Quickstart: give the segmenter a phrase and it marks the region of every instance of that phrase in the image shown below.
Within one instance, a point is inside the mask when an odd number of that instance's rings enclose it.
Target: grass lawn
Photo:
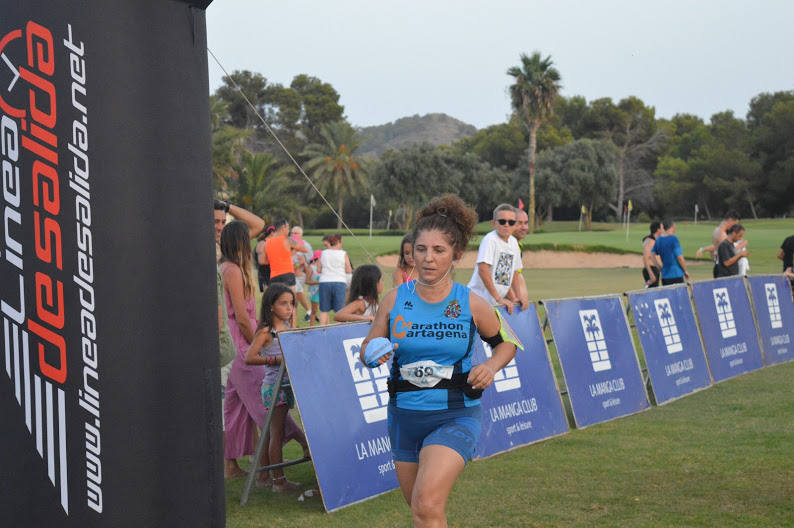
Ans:
[[[794,362],[747,374],[646,412],[580,430],[469,465],[457,483],[449,501],[448,514],[450,526],[651,526],[790,526],[794,517],[794,419]],[[298,502],[296,494],[282,496],[256,489],[246,507],[239,507],[242,480],[227,483],[227,518],[229,527],[410,527],[410,514],[398,490],[330,514],[324,514],[320,498],[314,497]],[[306,464],[287,470],[289,477],[316,489],[312,469]],[[299,457],[300,450],[293,444],[287,450],[287,457]]]
[[[753,372],[718,384],[706,390],[632,416],[596,425],[468,465],[450,497],[448,512],[449,526],[733,526],[794,526],[794,362]],[[243,480],[227,481],[227,527],[410,527],[410,513],[398,490],[327,515],[318,496],[297,502],[297,494],[278,495],[255,488],[246,507],[239,506]],[[531,300],[622,292],[642,287],[639,269],[612,268],[608,269],[535,269],[524,271]],[[783,239],[794,232],[793,220],[745,221],[751,252],[751,273],[780,273],[780,263],[774,256]],[[628,243],[624,231],[548,232],[530,236],[530,243],[601,245],[636,251],[646,226],[633,225]],[[714,224],[681,225],[677,231],[687,257],[693,257],[697,247],[709,244]],[[401,236],[372,237],[358,236],[372,256],[397,250]],[[289,478],[316,490],[317,484],[310,464],[286,469]],[[343,242],[355,265],[368,262],[367,253],[348,235]],[[711,263],[697,262],[690,267],[694,280],[711,279]],[[564,387],[553,343],[550,352],[560,388]],[[292,442],[284,451],[287,458],[299,458],[300,448]],[[467,283],[472,270],[458,269],[454,280]],[[315,248],[321,247],[319,237],[306,237]],[[385,276],[393,270],[384,267]]]

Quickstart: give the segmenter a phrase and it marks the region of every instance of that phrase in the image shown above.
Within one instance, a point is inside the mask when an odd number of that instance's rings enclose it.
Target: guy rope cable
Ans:
[[[375,259],[349,227],[326,198],[292,155],[273,130],[261,115],[243,91],[239,85],[223,66],[211,49],[207,48],[208,52],[224,73],[226,77],[240,94],[268,132],[292,162],[298,170],[305,178],[327,206],[333,213],[347,231],[361,248],[367,256],[369,262],[374,263]]]

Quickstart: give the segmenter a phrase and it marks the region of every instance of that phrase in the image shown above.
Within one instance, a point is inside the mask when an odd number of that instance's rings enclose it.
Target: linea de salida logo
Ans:
[[[63,283],[54,279],[62,269],[59,211],[57,139],[54,130],[57,118],[56,91],[53,81],[55,62],[53,37],[49,29],[29,21],[25,27],[8,32],[0,41],[0,151],[2,155],[3,190],[5,229],[2,275],[14,287],[2,289],[2,304],[5,369],[17,402],[24,411],[25,424],[39,454],[46,463],[46,473],[53,486],[60,489],[61,506],[68,513],[68,469],[66,443],[66,395],[62,385],[66,379],[66,351],[63,329],[64,324]],[[24,201],[33,201],[37,247],[25,247],[21,229],[31,219],[21,216]],[[35,318],[30,307],[25,305],[25,292],[33,286],[37,293],[37,307]],[[33,196],[25,196],[22,190],[23,181],[33,177]],[[34,160],[31,172],[25,170],[30,159]],[[36,259],[27,258],[32,249]],[[46,297],[38,294],[46,288]]]
[[[343,345],[347,361],[365,421],[369,423],[373,423],[386,420],[389,397],[387,385],[389,370],[387,362],[374,369],[370,369],[361,363],[359,355],[364,337],[344,340]]]
[[[673,312],[669,299],[664,298],[654,300],[654,304],[658,320],[661,328],[668,354],[672,354],[682,351],[683,349],[675,318]]]
[[[727,288],[715,288],[713,291],[713,296],[718,318],[721,334],[724,339],[736,336],[737,330],[729,294]]]
[[[594,372],[598,372],[611,369],[611,364],[607,347],[599,315],[597,310],[579,310],[579,316],[581,325],[587,345],[587,348]]]
[[[44,461],[46,474],[59,495],[61,507],[68,515],[70,503],[67,427],[72,423],[67,415],[67,402],[76,401],[93,416],[85,424],[87,505],[97,512],[102,511],[98,381],[94,305],[92,249],[80,244],[79,234],[84,227],[82,243],[91,244],[90,219],[86,222],[77,215],[77,222],[64,216],[71,207],[81,207],[90,216],[90,196],[88,178],[88,142],[84,52],[83,43],[72,39],[72,25],[65,26],[66,39],[57,43],[51,29],[30,20],[22,27],[4,33],[0,41],[0,149],[3,179],[2,204],[5,236],[0,241],[0,263],[3,351],[5,371],[31,439],[31,446]],[[73,376],[67,369],[67,356],[82,346],[67,347],[66,322],[83,325],[82,359],[86,369]],[[63,232],[77,225],[78,243],[84,266],[78,277],[63,268],[74,248],[63,245]],[[76,294],[85,310],[79,315],[66,312],[64,298]],[[56,65],[72,79],[62,89],[55,76]],[[71,204],[65,190],[80,187],[82,198]],[[69,93],[61,100],[73,103],[61,109],[57,104],[61,90]],[[67,122],[68,136],[59,136],[58,122]],[[76,395],[72,387],[81,375],[85,381]],[[32,231],[32,243],[24,234]]]

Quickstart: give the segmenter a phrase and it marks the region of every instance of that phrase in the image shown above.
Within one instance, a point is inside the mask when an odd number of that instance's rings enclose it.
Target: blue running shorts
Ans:
[[[428,445],[444,445],[458,452],[465,462],[473,457],[478,444],[481,427],[481,405],[456,409],[425,411],[396,408],[394,404],[388,406],[388,428],[393,459],[398,462],[418,462],[420,449]]]

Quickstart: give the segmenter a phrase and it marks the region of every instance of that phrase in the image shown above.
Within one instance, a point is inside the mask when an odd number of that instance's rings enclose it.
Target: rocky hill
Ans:
[[[417,115],[401,118],[393,122],[378,126],[362,127],[358,129],[365,139],[358,151],[359,154],[368,154],[379,155],[388,150],[402,148],[413,144],[428,143],[435,145],[447,145],[463,137],[472,135],[477,131],[475,127],[442,113],[435,113],[422,116]]]

